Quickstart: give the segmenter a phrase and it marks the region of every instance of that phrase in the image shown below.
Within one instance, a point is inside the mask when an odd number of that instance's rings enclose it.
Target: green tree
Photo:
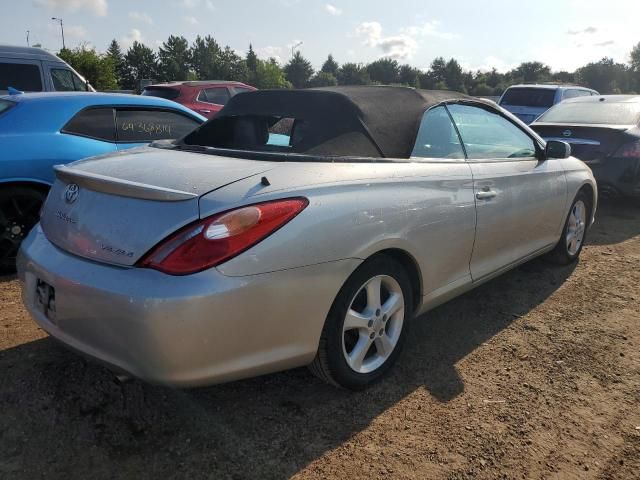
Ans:
[[[123,53],[119,44],[114,38],[110,44],[107,50],[106,55],[110,59],[114,66],[115,74],[118,85],[122,85],[123,79],[125,75],[125,62]]]
[[[448,89],[459,92],[466,92],[465,83],[465,76],[463,71],[461,67],[457,61],[452,58],[446,63],[445,68],[445,83]]]
[[[283,71],[275,58],[271,58],[267,61],[257,60],[255,79],[250,83],[255,87],[261,89],[287,89],[292,88],[291,83],[286,79]]]
[[[635,91],[640,92],[640,42],[631,50],[630,60],[631,74],[634,83],[633,87]]]
[[[594,62],[582,67],[575,72],[579,83],[594,89],[603,94],[617,94],[631,91],[633,88],[633,79],[631,69],[624,64],[619,63],[615,63],[613,59],[605,57],[598,62]]]
[[[330,74],[336,77],[338,72],[339,66],[332,55],[333,54],[329,54],[327,59],[322,66],[321,71],[321,72]]]
[[[284,70],[287,80],[296,88],[303,88],[306,86],[314,72],[312,65],[307,59],[303,57],[300,51],[296,51],[294,55],[284,68]]]
[[[246,65],[249,72],[255,74],[257,70],[258,60],[258,58],[253,49],[251,43],[249,46],[249,50],[247,53],[245,63],[246,61]]]
[[[405,64],[400,67],[399,72],[399,83],[407,85],[412,87],[419,88],[420,86],[420,82],[419,78],[421,72],[417,69],[407,64]]]
[[[59,52],[58,56],[68,63],[83,76],[93,86],[98,90],[112,90],[118,88],[118,83],[116,78],[115,67],[111,58],[107,55],[101,55],[97,53],[95,49],[83,45],[72,50],[68,49],[64,49]]]
[[[158,73],[161,80],[166,81],[174,81],[187,80],[190,72],[191,58],[191,53],[188,42],[185,37],[179,37],[171,35],[160,47],[158,53]]]
[[[389,58],[382,58],[369,64],[367,68],[370,77],[373,82],[387,85],[397,83],[399,82],[399,65],[397,61]]]
[[[191,48],[191,67],[199,80],[212,80],[218,78],[219,72],[219,65],[221,50],[219,44],[209,35],[204,38],[197,36]]]
[[[371,83],[370,77],[366,67],[360,64],[352,63],[345,63],[338,69],[337,76],[338,83],[341,85],[367,85]]]
[[[157,70],[157,58],[152,49],[137,41],[134,41],[133,45],[130,47],[125,56],[125,74],[123,80],[123,87],[127,89],[131,89],[135,90],[139,89],[139,82],[143,79],[150,79],[154,80],[158,77]]]
[[[549,81],[551,74],[550,67],[540,62],[525,62],[512,71],[513,77],[524,83],[539,83]]]
[[[335,86],[339,83],[336,78],[333,74],[326,72],[321,71],[316,73],[309,81],[309,86],[314,87],[318,87]]]

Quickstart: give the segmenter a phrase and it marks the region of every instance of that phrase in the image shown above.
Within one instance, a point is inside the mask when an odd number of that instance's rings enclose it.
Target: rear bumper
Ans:
[[[610,158],[611,159],[589,161],[584,162],[590,167],[597,182],[599,192],[602,197],[631,196],[640,196],[640,160],[634,159]]]
[[[358,264],[359,260],[347,260],[246,277],[227,277],[215,269],[188,276],[170,276],[150,269],[124,268],[95,263],[66,253],[49,242],[38,225],[25,240],[18,258],[19,277],[22,283],[24,304],[36,322],[51,335],[72,348],[97,359],[115,369],[150,382],[182,386],[192,386],[223,382],[305,365],[313,360],[326,316],[338,290]],[[45,314],[36,297],[36,285],[38,278],[55,288],[55,317]]]

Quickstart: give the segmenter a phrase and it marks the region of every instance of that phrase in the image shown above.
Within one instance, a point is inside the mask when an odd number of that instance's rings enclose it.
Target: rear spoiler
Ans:
[[[172,202],[188,200],[199,197],[195,193],[176,190],[120,179],[103,175],[88,172],[58,164],[54,169],[57,178],[67,183],[73,183],[87,188],[91,190],[126,197],[159,201]]]

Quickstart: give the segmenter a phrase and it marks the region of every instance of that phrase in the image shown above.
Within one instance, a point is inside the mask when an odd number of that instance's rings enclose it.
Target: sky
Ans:
[[[190,42],[198,35],[212,35],[221,45],[228,45],[243,55],[251,44],[261,58],[275,57],[284,64],[290,57],[293,46],[302,42],[298,48],[318,69],[330,52],[339,63],[368,62],[387,56],[426,70],[435,57],[456,58],[465,69],[506,71],[524,61],[540,61],[551,66],[554,71],[574,69],[607,56],[627,63],[632,47],[640,42],[640,32],[636,27],[640,12],[640,0],[538,0],[525,2],[514,0],[456,0],[333,0],[329,3],[321,0],[57,0],[0,0],[0,44],[26,45],[27,30],[32,45],[37,43],[54,52],[61,48],[60,26],[50,17],[63,17],[66,45],[72,48],[85,42],[103,52],[114,37],[126,49],[136,39],[155,49],[171,34],[185,36]]]

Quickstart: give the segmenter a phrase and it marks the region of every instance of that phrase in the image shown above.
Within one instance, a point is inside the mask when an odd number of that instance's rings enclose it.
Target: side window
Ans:
[[[421,122],[416,141],[411,157],[434,158],[465,159],[465,155],[458,136],[452,123],[449,115],[444,106],[441,106],[430,109],[425,113]]]
[[[479,107],[457,104],[451,104],[448,108],[458,128],[469,159],[531,158],[536,156],[536,149],[534,141],[523,131],[515,125],[497,113]]]
[[[28,91],[33,92],[42,91],[42,80],[39,66],[34,64],[12,63],[0,63],[0,90],[6,90],[10,87],[23,91]]]
[[[116,123],[117,141],[125,143],[145,143],[162,139],[175,139],[180,138],[195,129],[200,123],[184,115],[175,112],[152,110],[142,110],[118,109],[116,113]]]
[[[225,105],[228,101],[230,99],[230,95],[226,87],[220,87],[218,88],[209,88],[202,91],[199,95],[198,100],[214,104]]]
[[[81,111],[76,114],[62,129],[63,133],[78,135],[110,142],[115,142],[115,126],[113,108],[94,108]]]
[[[55,90],[58,91],[86,91],[86,86],[83,81],[71,71],[67,69],[51,69],[51,74]]]
[[[578,97],[585,96],[589,96],[590,92],[586,90],[574,89],[569,89],[564,92],[563,99],[575,98]]]

